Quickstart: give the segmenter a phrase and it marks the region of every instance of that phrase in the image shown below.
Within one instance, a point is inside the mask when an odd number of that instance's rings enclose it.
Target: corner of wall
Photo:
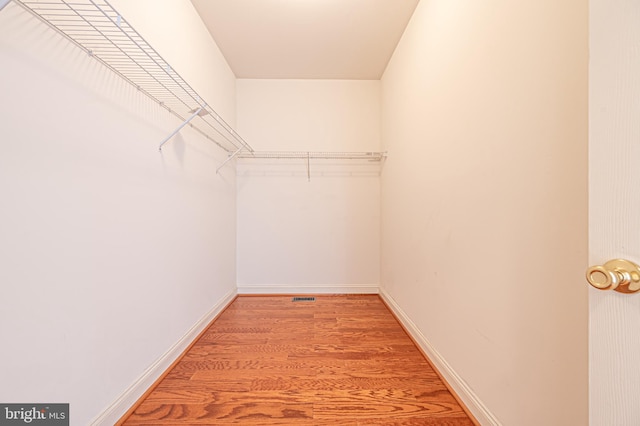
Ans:
[[[101,413],[91,421],[91,425],[104,426],[117,424],[127,416],[135,407],[140,398],[157,384],[172,367],[197,341],[201,335],[211,324],[233,301],[237,295],[237,291],[233,290],[227,293],[218,303],[197,322],[171,347],[145,370],[136,381],[129,386],[118,398]]]
[[[464,380],[447,362],[393,298],[384,288],[380,288],[380,296],[385,303],[394,314],[445,383],[450,390],[463,406],[475,419],[479,424],[484,425],[498,426],[502,424],[498,420],[484,404],[471,388]]]

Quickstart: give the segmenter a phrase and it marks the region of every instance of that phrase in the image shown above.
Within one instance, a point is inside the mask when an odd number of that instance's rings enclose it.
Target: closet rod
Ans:
[[[240,159],[296,159],[313,160],[317,159],[324,160],[363,160],[379,162],[385,159],[388,153],[384,152],[322,152],[300,151],[254,151],[252,152],[241,152],[236,156]]]
[[[182,121],[182,125],[178,130],[187,124],[228,153],[240,150],[254,151],[251,147],[215,110],[211,109],[195,91],[106,0],[74,0],[70,2],[63,0],[38,1],[34,0],[12,0],[58,32],[165,109]],[[188,121],[195,118],[194,112],[203,109],[197,115],[200,119],[197,123]],[[0,0],[0,6],[4,6],[5,0]]]
[[[311,160],[363,160],[369,162],[374,162],[381,163],[387,156],[387,152],[322,152],[300,151],[254,151],[252,152],[242,152],[237,154],[238,159],[294,159],[305,160],[308,181],[311,182]]]

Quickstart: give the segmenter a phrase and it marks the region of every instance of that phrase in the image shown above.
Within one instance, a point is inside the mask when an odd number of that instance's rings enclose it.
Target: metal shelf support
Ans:
[[[206,115],[208,112],[202,109],[205,107],[203,106],[199,108],[192,114],[192,115],[177,128],[159,144],[159,151],[161,151],[164,144],[169,140],[175,135],[185,126],[192,120],[203,112],[203,110]]]
[[[241,147],[232,154],[216,169],[216,173],[220,173],[218,172],[230,161],[239,154],[239,153],[242,149],[242,147]]]

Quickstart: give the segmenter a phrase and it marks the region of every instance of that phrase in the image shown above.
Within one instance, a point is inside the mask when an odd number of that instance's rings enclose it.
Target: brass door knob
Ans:
[[[602,265],[591,266],[587,269],[586,276],[587,280],[592,286],[601,290],[613,290],[624,293],[634,293],[640,290],[640,266],[630,261],[622,259],[615,259],[609,261]]]

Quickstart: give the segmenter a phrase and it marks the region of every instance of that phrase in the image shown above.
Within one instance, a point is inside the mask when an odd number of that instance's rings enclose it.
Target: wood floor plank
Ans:
[[[344,416],[354,419],[363,418],[378,418],[383,417],[395,419],[409,417],[446,417],[463,414],[462,410],[451,395],[438,395],[441,397],[431,399],[425,398],[418,400],[413,392],[408,390],[389,389],[375,390],[343,390],[337,389],[329,391],[319,391],[316,396],[321,400],[314,405],[314,417],[320,419],[329,419]],[[445,388],[443,392],[448,393]]]
[[[262,399],[259,404],[253,401],[248,401],[241,398],[241,394],[236,394],[237,398],[230,397],[225,399],[208,403],[172,404],[165,404],[147,403],[144,408],[134,412],[126,424],[137,425],[191,424],[195,425],[236,424],[254,425],[265,424],[289,424],[298,423],[302,419],[307,424],[313,424],[313,404],[309,403],[298,404],[270,399]]]
[[[225,310],[159,384],[147,396],[125,421],[125,425],[243,424],[250,425],[432,425],[468,426],[474,424],[400,325],[377,295],[349,295],[345,296],[316,296],[315,302],[292,302],[291,297],[279,296],[240,296]]]

